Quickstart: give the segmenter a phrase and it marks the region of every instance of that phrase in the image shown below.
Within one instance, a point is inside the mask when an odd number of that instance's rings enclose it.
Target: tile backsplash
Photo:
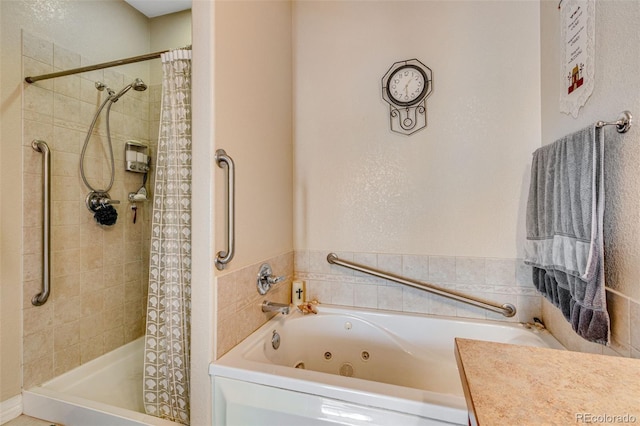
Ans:
[[[542,314],[541,298],[530,284],[531,269],[519,259],[486,258],[347,252],[336,253],[340,259],[366,265],[389,273],[432,284],[442,288],[469,294],[475,297],[499,303],[510,303],[516,305],[517,313],[514,318],[507,318],[499,314],[410,287],[374,277],[336,265],[329,264],[326,259],[330,251],[296,250],[295,255],[295,278],[306,281],[308,299],[316,299],[320,302],[340,305],[398,311],[495,320],[529,322]]]
[[[264,300],[279,303],[291,303],[291,284],[293,276],[294,253],[290,252],[255,263],[234,271],[220,273],[217,279],[216,301],[217,305],[216,336],[216,358],[220,357],[273,317],[276,313],[263,313],[260,306]],[[257,290],[257,278],[260,267],[263,263],[269,263],[272,268],[274,275],[287,277],[284,281],[273,286],[266,295],[260,295]]]
[[[341,259],[358,263],[388,272],[499,303],[510,303],[516,305],[517,313],[514,318],[506,318],[499,314],[484,310],[410,287],[377,278],[336,265],[329,264],[326,259],[330,251],[298,250],[295,254],[295,278],[306,281],[308,298],[331,304],[397,311],[507,321],[531,322],[534,317],[541,318],[557,339],[570,350],[628,357],[640,358],[640,304],[631,299],[607,288],[607,304],[611,316],[612,342],[610,347],[591,343],[578,336],[571,328],[558,309],[539,295],[531,283],[531,267],[524,264],[522,259],[487,258],[340,252],[336,253]]]

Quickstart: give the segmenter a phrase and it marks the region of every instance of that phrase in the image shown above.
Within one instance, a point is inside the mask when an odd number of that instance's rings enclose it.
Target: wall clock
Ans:
[[[389,116],[391,130],[398,133],[409,135],[426,127],[426,100],[432,91],[433,81],[431,69],[415,58],[394,63],[382,78],[382,97],[390,106]]]

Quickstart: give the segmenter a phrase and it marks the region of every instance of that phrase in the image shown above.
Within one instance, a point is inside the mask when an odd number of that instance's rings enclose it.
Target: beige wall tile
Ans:
[[[53,66],[53,43],[33,35],[26,31],[22,31],[23,56],[34,59]]]
[[[54,373],[56,376],[61,374],[74,368],[80,365],[80,344],[74,344],[76,345],[69,346],[59,351],[54,352]]]
[[[23,309],[28,309],[33,306],[31,302],[32,298],[37,294],[39,294],[42,290],[42,282],[41,278],[36,280],[24,281],[23,284],[22,305]]]
[[[80,327],[81,321],[77,320],[75,321],[60,325],[56,324],[54,327],[54,350],[59,351],[71,346],[75,345],[79,343],[80,331]]]
[[[72,298],[80,295],[81,289],[81,274],[77,273],[69,275],[52,278],[51,292],[53,300],[62,300]]]
[[[41,255],[37,254],[25,254],[23,257],[23,265],[24,281],[41,280],[42,274],[43,273],[42,266],[42,260]]]
[[[378,297],[377,286],[373,285],[366,285],[362,284],[354,286],[354,305],[359,307],[377,309],[378,305]],[[308,300],[313,300],[313,297],[309,299],[309,293],[307,293]]]
[[[50,330],[51,329],[43,330],[41,327],[40,331],[34,332],[25,336],[24,341],[23,363],[28,363],[44,356],[49,353],[53,353],[54,347],[54,337]]]
[[[125,302],[133,302],[137,303],[143,298],[144,292],[144,287],[148,285],[146,281],[138,280],[130,281],[125,284]]]
[[[61,251],[81,248],[80,237],[77,225],[66,225],[62,226],[51,226],[51,234],[50,247],[52,251]]]
[[[630,300],[630,341],[632,348],[636,351],[640,351],[640,304]]]
[[[113,265],[107,265],[103,268],[104,278],[104,287],[106,288],[123,284],[124,282],[124,264],[115,264]]]
[[[125,296],[125,288],[123,283],[121,285],[109,287],[103,290],[104,302],[104,310],[120,309],[124,306]]]
[[[124,323],[124,303],[116,306],[105,306],[103,312],[102,316],[103,320],[104,330],[108,330],[119,327],[122,327]]]
[[[71,75],[69,76],[61,77],[54,79],[53,83],[54,85],[54,91],[61,94],[74,99],[79,99],[80,93],[80,88],[81,80],[79,76],[75,75]]]
[[[82,314],[81,299],[79,295],[71,298],[58,298],[53,302],[54,306],[54,320],[56,325],[68,323],[75,321],[81,318]]]
[[[54,317],[54,309],[53,304],[46,304],[38,307],[34,306],[29,301],[29,306],[23,310],[23,332],[24,336],[39,332],[43,330],[50,330],[53,325]]]
[[[104,311],[96,313],[92,313],[91,315],[85,315],[80,323],[80,340],[83,346],[86,341],[95,339],[100,338],[100,342],[102,342],[102,336],[105,330],[105,315]]]
[[[81,65],[81,55],[54,43],[53,50],[54,53],[53,58],[53,62],[54,68],[63,70],[80,67]]]
[[[622,355],[628,357],[630,356],[630,312],[629,299],[607,290],[607,309],[609,313],[611,322],[611,346],[613,350]]]
[[[141,279],[142,271],[142,261],[130,262],[130,261],[124,264],[124,278],[125,282],[134,281],[138,281]]]
[[[100,335],[82,342],[80,346],[80,363],[83,364],[96,358],[104,354],[104,348],[103,337],[104,336]]]
[[[101,313],[103,310],[104,303],[102,291],[97,291],[95,292],[85,292],[80,296],[81,310],[81,317],[84,318]]]
[[[291,299],[291,277],[293,277],[293,253],[286,253],[264,261],[253,264],[236,271],[220,276],[217,281],[217,293],[218,307],[216,325],[216,332],[217,336],[216,351],[218,357],[225,353],[271,318],[274,314],[266,314],[261,311],[261,304],[264,299],[279,303],[289,303]],[[271,265],[276,275],[285,275],[289,279],[272,287],[270,291],[264,296],[259,295],[256,285],[256,279],[260,266],[265,262]]]
[[[53,227],[59,226],[80,225],[82,218],[80,214],[81,212],[80,207],[84,205],[84,202],[62,201],[52,201],[51,223]]]
[[[35,340],[37,324],[43,324],[49,332],[49,355],[44,364],[31,363],[39,355],[30,349],[24,371],[24,384],[30,386],[76,365],[94,358],[128,339],[141,334],[144,322],[142,295],[146,293],[141,282],[146,276],[147,261],[141,261],[143,249],[148,247],[149,232],[142,229],[149,226],[149,221],[140,223],[134,228],[127,228],[126,203],[117,207],[120,214],[119,222],[111,228],[98,226],[84,201],[88,191],[79,174],[80,155],[89,125],[105,94],[94,87],[95,80],[104,80],[117,91],[133,78],[116,70],[98,71],[44,81],[25,86],[18,108],[22,108],[23,198],[22,202],[24,249],[22,302],[26,310],[23,319],[25,345],[46,347]],[[113,135],[116,176],[112,191],[125,202],[127,193],[138,189],[141,183],[141,175],[123,172],[122,163],[124,139],[134,137],[149,144],[148,94],[130,91],[114,109]],[[31,307],[30,298],[39,291],[41,283],[42,248],[40,243],[42,222],[42,155],[33,151],[29,143],[36,138],[46,140],[52,151],[52,269],[51,296],[46,305],[37,308]],[[79,66],[83,59],[78,52],[23,31],[23,61],[25,73],[33,75]],[[103,116],[90,141],[85,158],[85,173],[90,183],[98,186],[107,185],[109,174],[109,161],[104,151],[107,143],[105,121]],[[125,315],[125,263],[138,262],[127,267],[127,278],[133,282],[126,288],[132,312]],[[123,112],[126,101],[131,119],[126,121]],[[87,59],[85,65],[96,61]],[[125,316],[128,329],[124,330]]]
[[[82,250],[82,253],[80,261],[81,271],[92,270],[102,268],[103,264],[103,250],[95,249],[89,249],[85,250]]]
[[[45,122],[29,120],[24,119],[23,137],[22,144],[26,147],[31,147],[32,141],[36,139],[50,142],[50,148],[54,143],[54,131],[53,124]],[[40,161],[42,161],[42,154],[40,154]]]
[[[354,285],[350,283],[335,282],[330,285],[331,293],[331,303],[333,304],[347,306],[354,306]]]
[[[81,260],[82,250],[78,249],[74,249],[70,250],[52,252],[52,263],[51,267],[52,271],[52,276],[55,277],[70,275],[81,271]]]
[[[54,92],[37,86],[30,86],[25,88],[24,95],[24,110],[36,113],[40,116],[44,116],[50,119],[53,117],[54,105]]]
[[[27,362],[23,364],[23,389],[29,389],[34,386],[42,383],[54,377],[54,367],[53,358],[54,360],[53,350],[46,355],[40,358]]]
[[[113,350],[121,346],[125,343],[124,334],[124,326],[119,326],[108,330],[104,334],[104,347],[105,353]]]

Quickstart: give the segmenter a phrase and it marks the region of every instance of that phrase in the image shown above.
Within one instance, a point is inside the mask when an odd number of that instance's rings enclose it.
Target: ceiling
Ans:
[[[190,9],[191,7],[192,0],[124,0],[130,5],[145,15],[150,18]]]

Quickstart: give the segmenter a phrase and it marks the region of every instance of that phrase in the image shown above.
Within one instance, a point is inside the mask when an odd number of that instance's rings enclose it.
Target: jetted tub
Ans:
[[[287,316],[279,314],[210,366],[214,398],[214,425],[310,425],[332,423],[355,425],[397,425],[468,424],[467,411],[454,354],[454,338],[458,337],[523,345],[565,349],[547,331],[515,323],[430,316],[320,305],[317,314],[302,315],[298,310]]]

